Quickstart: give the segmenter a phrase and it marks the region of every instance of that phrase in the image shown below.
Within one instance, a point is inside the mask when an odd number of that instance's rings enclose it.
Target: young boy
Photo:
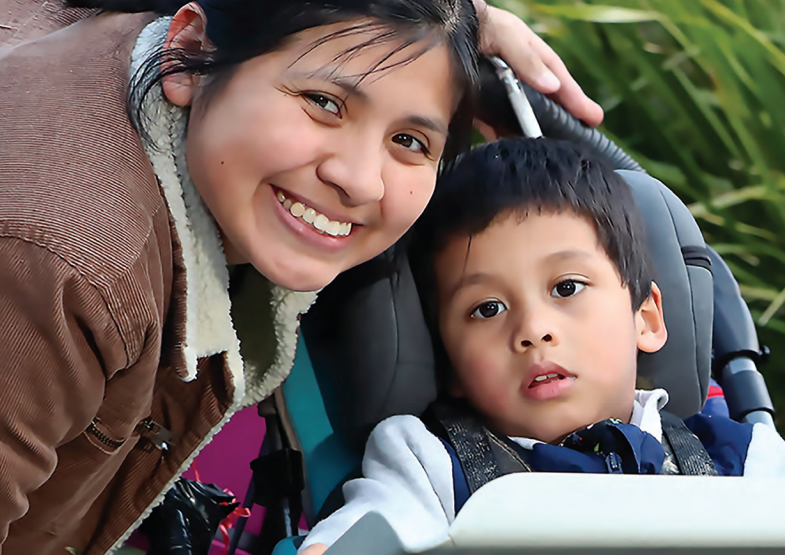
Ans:
[[[666,390],[635,391],[638,353],[659,351],[667,339],[660,290],[654,282],[642,225],[629,188],[622,178],[574,145],[542,139],[507,139],[474,149],[445,172],[417,228],[412,255],[426,309],[437,327],[450,369],[447,390],[452,398],[462,399],[473,422],[515,445],[528,469],[537,471],[667,473],[661,413],[668,400]],[[395,416],[379,424],[369,439],[363,463],[363,478],[344,485],[345,506],[315,527],[301,548],[308,555],[320,554],[364,514],[372,510],[383,513],[409,549],[422,549],[441,541],[460,507],[459,492],[467,485],[452,445],[414,416]],[[785,443],[771,428],[734,423],[721,418],[699,417],[689,425],[700,439],[725,435],[723,449],[705,448],[720,475],[785,476]]]

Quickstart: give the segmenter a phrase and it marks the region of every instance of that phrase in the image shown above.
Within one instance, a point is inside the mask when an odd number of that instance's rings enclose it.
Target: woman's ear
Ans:
[[[662,294],[656,283],[652,283],[650,296],[646,299],[638,310],[635,315],[636,325],[638,340],[637,344],[640,351],[651,353],[658,351],[663,347],[667,340],[667,330],[665,326],[662,304]]]
[[[492,142],[498,140],[500,137],[496,130],[490,125],[476,118],[475,118],[473,122],[474,128],[482,135],[486,142]]]
[[[181,51],[190,54],[197,54],[203,51],[207,45],[206,28],[206,17],[201,7],[196,2],[190,2],[178,10],[171,20],[164,45],[165,50]],[[180,106],[190,106],[197,92],[200,80],[200,76],[182,72],[166,75],[162,79],[163,90],[167,99],[174,104]],[[162,69],[164,73],[173,62],[164,60]]]

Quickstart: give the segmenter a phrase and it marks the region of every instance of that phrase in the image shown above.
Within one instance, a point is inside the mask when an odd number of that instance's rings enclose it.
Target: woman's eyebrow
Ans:
[[[338,74],[325,68],[321,68],[315,71],[303,72],[294,71],[294,75],[312,79],[322,79],[333,84],[346,92],[347,96],[352,96],[363,102],[368,102],[369,98],[368,94],[360,88],[364,76],[347,76]],[[415,127],[421,127],[448,136],[449,132],[448,124],[438,119],[436,120],[423,116],[413,115],[402,118],[406,123]]]
[[[449,132],[446,124],[438,120],[435,120],[425,117],[413,115],[405,118],[405,121],[416,127],[422,127],[447,136]]]
[[[326,81],[335,85],[343,90],[348,94],[356,97],[363,101],[367,101],[368,96],[364,91],[359,88],[364,76],[349,76],[337,74],[335,70],[323,67],[313,71],[303,71],[293,70],[293,76],[309,79],[320,79]]]

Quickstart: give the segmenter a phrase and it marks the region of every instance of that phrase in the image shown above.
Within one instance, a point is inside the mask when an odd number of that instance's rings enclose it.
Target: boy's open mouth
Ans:
[[[577,376],[556,363],[549,361],[542,361],[533,363],[527,370],[527,374],[520,385],[523,396],[535,401],[547,401],[555,399],[566,393],[575,383]]]
[[[566,376],[555,372],[552,372],[547,374],[541,374],[535,377],[529,385],[528,387],[529,389],[555,381],[562,380],[566,379]]]

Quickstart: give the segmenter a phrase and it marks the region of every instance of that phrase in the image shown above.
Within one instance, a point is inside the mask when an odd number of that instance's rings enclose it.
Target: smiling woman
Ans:
[[[414,223],[432,194],[440,159],[453,156],[469,136],[477,57],[477,19],[471,0],[204,0],[184,5],[179,1],[109,0],[89,3],[107,10],[40,39],[22,43],[0,57],[0,214],[0,376],[0,536],[3,554],[103,553],[122,544],[212,436],[239,409],[267,397],[289,373],[297,340],[298,317],[337,274],[385,251]]]
[[[149,0],[66,0],[65,5],[39,0],[13,0],[0,6],[0,26],[14,31],[0,37],[0,401],[0,551],[5,555],[75,552],[96,555],[120,546],[235,411],[264,399],[287,377],[295,355],[299,317],[337,274],[383,252],[411,226],[431,197],[440,160],[451,160],[469,141],[479,42],[488,54],[504,56],[522,77],[564,102],[577,116],[596,124],[603,113],[582,94],[556,55],[516,17],[477,0]],[[485,11],[482,41],[475,5]]]
[[[293,37],[285,48],[242,64],[221,89],[204,96],[197,80],[179,73],[163,78],[164,91],[174,104],[193,106],[187,143],[188,169],[196,187],[218,223],[230,263],[249,262],[272,282],[294,290],[318,290],[339,273],[371,258],[392,245],[420,215],[432,193],[438,166],[448,139],[448,127],[462,94],[457,84],[467,79],[451,68],[449,49],[432,36],[409,45],[403,38],[379,39],[390,30],[367,19],[306,30]],[[170,31],[169,48],[187,48],[202,41],[199,11],[188,5],[179,15],[191,23]]]

